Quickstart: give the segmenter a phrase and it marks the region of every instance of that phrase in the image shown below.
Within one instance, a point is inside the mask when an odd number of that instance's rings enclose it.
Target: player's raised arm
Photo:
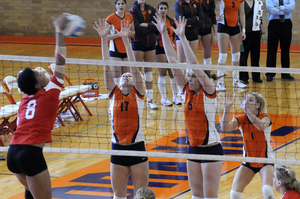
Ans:
[[[67,20],[67,14],[63,14],[56,18],[52,18],[56,31],[56,46],[55,51],[56,65],[54,71],[54,76],[56,76],[58,78],[63,80],[64,78],[65,65],[66,53],[66,47],[64,37],[62,33],[63,29],[64,30]]]
[[[105,24],[104,19],[102,22],[100,18],[99,21],[99,23],[95,22],[95,26],[93,28],[97,31],[101,38],[102,47],[102,59],[105,60],[110,60],[108,45],[108,41],[107,36],[109,32],[110,28],[110,26],[105,27]],[[104,68],[104,79],[106,87],[107,93],[110,94],[112,92],[116,85],[113,79],[113,71],[112,71],[110,66],[109,65],[105,65]]]
[[[172,27],[172,28],[177,36],[179,37],[184,50],[185,56],[189,64],[199,64],[198,60],[196,56],[193,52],[192,48],[191,48],[187,39],[185,35],[186,18],[180,16],[178,21],[175,21],[177,29],[176,27],[176,29]],[[202,70],[194,70],[194,74],[195,73],[203,88],[207,93],[212,94],[215,92],[216,92],[214,83],[210,80],[206,73]]]
[[[233,118],[232,121],[229,121],[230,108],[231,108],[235,100],[233,95],[228,93],[224,95],[220,98],[223,100],[224,106],[224,111],[220,125],[221,125],[221,129],[224,133],[225,132],[231,131],[238,127],[238,122],[236,118]]]
[[[164,49],[169,63],[178,63],[178,60],[176,52],[169,38],[169,36],[166,29],[166,25],[165,22],[159,13],[156,13],[155,17],[154,18],[156,22],[152,22],[157,28],[160,33],[161,33]],[[187,77],[184,75],[183,70],[179,69],[172,69],[172,71],[177,83],[180,87],[182,90],[188,81]]]
[[[117,31],[117,33],[122,39],[126,49],[127,55],[129,61],[136,61],[135,56],[132,49],[131,45],[128,39],[128,37],[130,33],[130,24],[128,24],[129,22],[125,20],[121,21],[121,32]],[[138,68],[136,67],[130,67],[130,68],[134,82],[134,85],[135,87],[141,95],[144,95],[145,91],[145,90],[142,77],[140,72]]]

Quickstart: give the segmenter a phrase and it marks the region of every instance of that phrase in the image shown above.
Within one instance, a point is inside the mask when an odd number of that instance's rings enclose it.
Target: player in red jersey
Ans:
[[[116,0],[114,1],[116,8],[116,12],[109,15],[106,19],[105,25],[107,27],[111,25],[110,34],[108,35],[108,39],[110,43],[109,46],[110,59],[112,60],[121,61],[123,60],[128,61],[127,55],[126,53],[126,49],[123,43],[122,38],[117,34],[116,30],[120,31],[121,29],[121,20],[125,20],[129,21],[130,25],[130,31],[128,32],[128,36],[132,38],[135,34],[135,31],[133,21],[133,16],[130,14],[125,12],[126,6],[126,0]],[[125,66],[111,66],[113,71],[114,71],[114,80],[117,85],[118,85],[120,80],[121,74],[122,74],[129,71],[129,69]]]
[[[64,14],[52,20],[56,30],[56,51],[55,49],[56,64],[54,74],[50,82],[46,76],[29,68],[25,68],[22,72],[18,74],[18,85],[21,91],[25,94],[21,101],[18,115],[17,128],[13,135],[12,141],[8,151],[7,162],[8,169],[15,174],[18,179],[25,187],[25,199],[52,199],[51,182],[50,177],[46,162],[44,158],[42,150],[46,143],[52,142],[51,133],[56,117],[59,101],[59,97],[64,81],[64,76],[66,49],[64,39],[62,32],[66,23],[66,15]]]
[[[111,67],[105,64],[104,71],[106,89],[109,95],[111,116],[112,132],[112,150],[126,150],[145,151],[144,137],[141,118],[142,119],[144,104],[144,96],[145,92],[142,77],[138,68],[130,67],[130,73],[124,73],[121,77],[121,81],[119,86],[114,83],[112,73]],[[121,156],[111,155],[111,177],[112,187],[114,194],[114,199],[127,199],[127,183],[130,174],[133,181],[134,189],[134,195],[139,188],[148,186],[149,176],[149,165],[147,157],[141,157]],[[129,61],[135,61],[135,57],[128,39],[128,21],[123,20],[121,24],[121,32],[117,31],[118,35],[121,37],[126,48],[127,54]],[[99,24],[97,23],[95,28],[101,37],[102,40],[102,44],[107,44],[107,33],[109,29],[104,27],[104,26],[99,19]],[[105,60],[109,60],[108,48],[107,45],[102,45],[102,58]]]
[[[168,69],[164,68],[158,68],[159,75],[158,80],[158,85],[161,95],[161,104],[165,106],[172,106],[172,103],[167,97],[166,89],[167,85],[167,70],[170,77],[170,81],[173,94],[173,103],[177,105],[181,105],[182,103],[181,97],[177,95],[178,93],[178,86],[174,77],[171,69],[169,67]],[[175,38],[175,34],[171,27],[175,27],[175,23],[173,19],[171,19],[168,15],[169,10],[169,6],[167,2],[160,2],[158,5],[157,10],[161,15],[166,22],[166,26],[169,37],[172,43],[174,43]],[[159,34],[158,37],[158,41],[156,47],[156,51],[155,62],[161,62],[166,63],[168,62],[163,46],[161,34]]]
[[[263,96],[257,93],[251,92],[251,93],[246,94],[241,104],[241,108],[245,112],[235,117],[229,123],[229,115],[231,106],[234,104],[234,99],[231,94],[227,94],[223,97],[224,105],[224,112],[221,123],[221,130],[224,132],[232,131],[238,127],[239,127],[243,137],[244,145],[244,157],[274,158],[273,150],[270,144],[271,126],[271,119],[265,112],[265,102]],[[251,182],[255,174],[259,172],[262,182],[262,191],[265,199],[274,199],[272,184],[273,170],[273,165],[271,164],[255,163],[243,162],[235,175],[230,195],[231,199],[242,199],[242,193],[247,185]]]
[[[185,94],[186,95],[184,107],[185,121],[186,125],[187,143],[189,144],[188,153],[193,154],[223,155],[223,149],[221,144],[219,135],[215,127],[215,118],[217,102],[216,97],[216,90],[213,81],[208,77],[204,71],[200,70],[190,70],[186,77],[181,69],[174,69],[172,70],[178,84]],[[193,196],[191,198],[217,198],[221,174],[222,161],[210,161],[189,159],[187,162],[188,177]],[[176,21],[177,29],[172,28],[178,37],[179,37],[183,47],[185,55],[189,64],[198,64],[198,60],[192,50],[185,35],[185,30],[186,20],[179,16],[179,22]],[[165,23],[161,17],[157,13],[156,18],[156,25],[162,36],[163,44],[169,63],[178,63],[178,58],[168,36]]]
[[[232,57],[232,66],[239,66],[240,54],[240,47],[242,40],[246,39],[245,30],[245,23],[244,0],[220,0],[220,16],[218,22],[218,40],[219,52],[218,65],[225,65],[227,59],[228,43],[230,42],[231,53]],[[221,77],[218,81],[217,86],[217,91],[226,91],[224,80],[225,71],[221,70],[218,70],[218,76]],[[245,88],[248,87],[239,80],[239,72],[233,70],[232,74],[233,78],[233,87]]]
[[[275,168],[277,169],[274,171],[273,183],[275,190],[282,194],[282,195],[281,199],[300,199],[300,181],[296,179],[296,174],[295,170],[291,167],[286,165],[279,165]]]

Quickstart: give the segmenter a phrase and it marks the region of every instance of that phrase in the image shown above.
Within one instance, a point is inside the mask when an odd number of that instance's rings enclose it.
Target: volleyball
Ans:
[[[85,28],[86,27],[85,22],[80,16],[76,15],[68,14],[67,17],[68,20],[65,28],[62,33],[64,36],[69,37],[78,37],[82,35],[83,35],[83,31]]]

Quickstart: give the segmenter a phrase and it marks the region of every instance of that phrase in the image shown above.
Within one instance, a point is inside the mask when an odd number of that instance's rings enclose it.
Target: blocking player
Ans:
[[[224,112],[221,123],[221,131],[226,132],[231,131],[239,127],[243,136],[244,144],[244,156],[251,157],[270,158],[274,158],[273,150],[270,144],[271,126],[271,118],[266,114],[265,105],[265,101],[262,95],[254,92],[252,92],[245,95],[241,103],[241,107],[244,113],[236,116],[229,123],[229,114],[231,106],[233,105],[235,100],[232,95],[228,93],[223,97],[224,105]],[[256,163],[244,162],[239,168],[234,178],[230,195],[231,199],[242,199],[242,193],[247,185],[251,182],[256,173],[259,173],[262,181],[262,190],[264,199],[274,199],[272,183],[273,173],[273,165],[271,164]]]
[[[130,73],[124,73],[121,77],[120,85],[116,85],[113,80],[113,72],[110,66],[106,65],[104,67],[105,86],[110,100],[110,107],[112,122],[112,150],[124,150],[145,151],[144,137],[141,118],[143,114],[145,89],[144,88],[142,76],[138,68],[130,67]],[[149,176],[149,165],[147,157],[141,157],[121,156],[111,155],[111,181],[114,194],[114,199],[127,199],[127,183],[130,174],[133,181],[134,189],[134,195],[139,188],[148,186]],[[121,24],[121,32],[117,31],[118,35],[121,37],[126,48],[127,54],[129,61],[135,61],[135,57],[128,39],[128,21],[123,20]],[[100,19],[99,23],[95,23],[96,27],[93,28],[100,34],[102,40],[102,44],[107,44],[107,35],[109,28],[104,26]],[[103,60],[109,60],[108,47],[107,45],[102,45],[102,56]]]
[[[193,154],[223,155],[223,149],[221,144],[219,135],[215,127],[215,117],[217,104],[216,95],[217,97],[216,89],[213,82],[203,70],[190,70],[186,77],[181,69],[172,69],[174,76],[178,84],[185,94],[185,99],[184,110],[186,127],[187,143],[189,144],[188,153]],[[192,192],[192,199],[205,198],[218,198],[218,191],[221,175],[222,161],[211,161],[188,159],[187,164],[188,176],[190,185]],[[173,30],[180,39],[186,57],[189,64],[197,64],[199,63],[188,42],[185,35],[186,20],[179,16],[179,22],[175,21],[177,28]],[[169,63],[178,63],[178,58],[168,36],[165,23],[161,16],[158,13],[155,18],[157,23],[155,23],[162,36],[164,47]]]

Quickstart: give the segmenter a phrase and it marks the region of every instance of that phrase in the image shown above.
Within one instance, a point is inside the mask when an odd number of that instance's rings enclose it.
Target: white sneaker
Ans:
[[[174,99],[173,97],[173,103],[176,105],[182,105],[184,103],[181,97],[177,95]]]
[[[147,102],[147,108],[149,108],[153,110],[157,110],[158,108],[158,106],[156,105],[154,100],[151,100]]]
[[[164,106],[172,106],[172,102],[167,98],[161,98],[161,104]]]
[[[242,88],[247,88],[247,85],[245,84],[240,81],[234,81],[233,83],[233,87]]]
[[[177,96],[180,100],[183,105],[185,101],[185,96],[182,92],[178,92]]]
[[[226,91],[226,88],[224,82],[218,82],[218,83],[216,87],[216,91]]]

